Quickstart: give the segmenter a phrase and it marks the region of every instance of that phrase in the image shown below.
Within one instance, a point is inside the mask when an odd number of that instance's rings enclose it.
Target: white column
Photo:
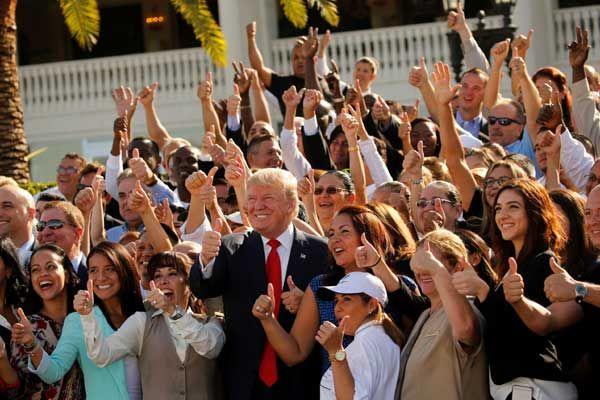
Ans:
[[[521,34],[527,35],[528,29],[533,28],[535,31],[533,35],[532,44],[528,52],[527,57],[528,70],[532,74],[539,68],[549,65],[553,62],[552,57],[554,53],[554,25],[553,14],[554,10],[558,9],[558,0],[518,0],[513,15],[513,22],[517,29],[516,35]]]
[[[219,22],[227,42],[227,57],[228,63],[226,66],[226,88],[227,92],[231,92],[233,83],[233,70],[230,63],[234,60],[242,60],[247,57],[244,56],[246,52],[244,43],[246,38],[245,27],[241,18],[240,9],[240,0],[219,0],[218,4],[219,8]]]

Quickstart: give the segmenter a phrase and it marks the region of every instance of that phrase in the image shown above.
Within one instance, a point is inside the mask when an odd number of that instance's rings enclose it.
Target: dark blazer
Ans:
[[[223,352],[225,373],[225,381],[230,383],[226,389],[228,399],[245,400],[256,398],[266,398],[253,395],[259,382],[258,371],[266,337],[260,322],[252,314],[251,310],[256,299],[267,290],[264,247],[259,233],[254,231],[243,233],[227,235],[222,240],[220,251],[215,260],[211,277],[205,280],[202,274],[200,265],[197,261],[192,267],[189,280],[191,289],[194,295],[202,299],[223,296],[225,319],[226,344]],[[282,291],[288,291],[287,276],[292,276],[296,285],[304,291],[312,278],[328,270],[328,254],[326,242],[322,239],[294,229],[294,238]],[[287,367],[278,358],[278,381],[272,388],[270,398],[301,399],[318,398],[319,380],[318,355],[315,351],[314,357],[294,367]],[[296,316],[289,313],[284,307],[280,307],[278,321],[287,332],[291,329]]]

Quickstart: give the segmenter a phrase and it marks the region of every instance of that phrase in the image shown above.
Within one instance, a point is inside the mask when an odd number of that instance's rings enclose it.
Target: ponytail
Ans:
[[[385,332],[392,340],[395,343],[400,347],[403,347],[406,341],[406,338],[404,334],[389,316],[388,314],[383,311],[381,305],[379,305],[375,320],[379,322],[383,327]]]

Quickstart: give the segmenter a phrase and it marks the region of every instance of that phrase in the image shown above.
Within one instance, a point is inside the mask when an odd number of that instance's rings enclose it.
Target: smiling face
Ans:
[[[65,292],[66,294],[66,285],[67,281],[66,272],[62,264],[60,256],[49,250],[40,250],[34,254],[31,259],[30,268],[31,283],[34,291],[44,301],[54,300]]]
[[[329,151],[331,158],[337,169],[342,169],[348,166],[349,162],[348,143],[346,138],[344,134],[338,134],[329,144]]]
[[[510,189],[506,189],[499,194],[494,209],[495,214],[494,218],[503,240],[510,241],[513,243],[517,255],[523,246],[528,229],[528,218],[523,197],[517,191]]]
[[[266,168],[281,168],[283,164],[282,155],[282,151],[276,138],[272,138],[271,140],[266,140],[256,145],[248,155],[249,167],[259,169]]]
[[[519,118],[514,106],[510,104],[500,103],[492,108],[488,117],[488,120],[493,119],[501,119],[493,124],[489,121],[489,137],[491,142],[500,144],[502,146],[507,146],[513,143],[519,139],[524,126],[522,123],[518,123]],[[501,125],[502,118],[511,123],[505,126]]]
[[[596,188],[590,192],[586,202],[585,209],[584,223],[586,235],[590,238],[594,246],[598,249],[600,249],[600,189]]]
[[[171,156],[170,161],[172,168],[173,176],[177,183],[178,190],[185,189],[185,181],[189,175],[198,171],[198,162],[200,153],[198,149],[189,146],[185,146],[176,150],[176,152]]]
[[[484,185],[485,197],[487,204],[491,207],[493,206],[496,196],[499,190],[503,183],[511,179],[512,177],[511,171],[506,167],[502,166],[498,166],[492,170],[484,181]]]
[[[88,265],[89,279],[93,280],[94,288],[94,294],[104,301],[112,298],[118,295],[121,285],[116,267],[110,260],[100,253],[96,253],[88,259]]]
[[[18,247],[23,240],[27,240],[31,233],[31,227],[35,212],[33,208],[27,203],[23,197],[18,195],[17,189],[9,186],[0,187],[0,236],[9,236]]]
[[[262,235],[268,238],[273,239],[281,235],[290,224],[296,213],[296,205],[293,199],[287,197],[281,186],[272,185],[250,184],[247,189],[247,203],[248,217],[253,228]]]
[[[335,215],[335,213],[345,205],[354,203],[354,194],[348,192],[345,188],[341,179],[331,174],[325,174],[320,178],[315,186],[317,192],[322,190],[321,194],[315,194],[315,202],[317,214],[320,221],[326,225],[330,222]],[[331,192],[335,189],[336,193],[328,193],[328,189]]]
[[[436,127],[434,123],[430,121],[423,121],[416,124],[411,130],[410,135],[411,144],[415,150],[418,148],[418,142],[421,141],[423,142],[423,152],[426,157],[435,156],[435,151],[437,143],[437,138],[435,130]]]
[[[57,169],[56,181],[59,191],[69,199],[76,193],[76,189],[79,178],[79,173],[84,166],[80,160],[72,158],[64,158],[60,163]]]
[[[441,221],[440,214],[435,211],[435,207],[432,201],[437,198],[441,199],[442,206],[445,216],[443,227],[451,231],[456,230],[456,222],[462,211],[460,204],[452,203],[449,198],[447,189],[434,184],[430,184],[424,188],[418,201],[426,200],[431,203],[424,206],[417,206],[417,219],[415,222],[417,229],[422,233],[426,233],[434,229],[436,224]]]
[[[361,88],[369,88],[372,83],[376,78],[376,74],[374,72],[373,67],[369,63],[365,62],[357,62],[354,69],[353,76],[354,80],[358,79],[361,86]]]
[[[459,108],[465,113],[473,113],[477,114],[480,112],[482,105],[485,87],[485,82],[478,73],[465,73],[461,81],[461,88],[459,94]]]
[[[131,194],[135,189],[137,179],[134,177],[124,179],[119,183],[118,188],[118,197],[119,211],[123,219],[129,224],[133,226],[138,226],[142,222],[141,217],[139,213],[130,209],[128,203],[128,199]]]
[[[304,78],[305,72],[305,60],[302,54],[302,50],[300,46],[295,46],[292,52],[292,65],[293,73],[295,76]]]
[[[185,308],[190,295],[190,292],[185,280],[185,277],[178,273],[177,269],[170,267],[164,267],[162,268],[157,268],[152,278],[156,285],[156,287],[162,291],[169,302],[174,305],[178,305]]]
[[[330,252],[333,256],[335,263],[346,270],[356,265],[355,260],[355,251],[361,244],[360,234],[353,225],[351,217],[347,214],[341,213],[334,218],[327,233],[328,241],[328,247]]]
[[[593,165],[588,174],[586,183],[585,187],[586,195],[590,195],[589,194],[593,188],[597,186],[600,182],[600,161],[596,161]]]
[[[40,220],[44,222],[47,222],[51,220],[57,220],[62,222],[63,226],[54,230],[51,226],[46,226],[44,230],[40,232],[38,230],[38,239],[41,244],[54,244],[63,249],[68,255],[76,255],[79,248],[79,244],[83,233],[83,229],[69,224],[62,210],[55,208],[51,208],[43,211]]]
[[[372,313],[376,312],[378,307],[377,299],[371,298],[366,302],[360,294],[342,294],[336,293],[334,301],[334,311],[336,319],[339,321],[346,316],[348,316],[345,327],[344,333],[347,334],[353,335],[356,331]]]

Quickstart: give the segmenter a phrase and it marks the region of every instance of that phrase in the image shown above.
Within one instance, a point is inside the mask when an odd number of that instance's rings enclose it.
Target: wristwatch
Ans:
[[[177,306],[174,312],[170,317],[171,320],[177,320],[183,317],[184,315],[184,311],[178,306]]]
[[[585,285],[581,283],[577,283],[575,286],[576,297],[575,300],[578,304],[581,304],[588,293],[587,287]]]
[[[333,354],[333,356],[330,356],[330,361],[331,363],[338,362],[344,362],[342,361],[346,360],[346,353],[344,349],[340,349]]]

